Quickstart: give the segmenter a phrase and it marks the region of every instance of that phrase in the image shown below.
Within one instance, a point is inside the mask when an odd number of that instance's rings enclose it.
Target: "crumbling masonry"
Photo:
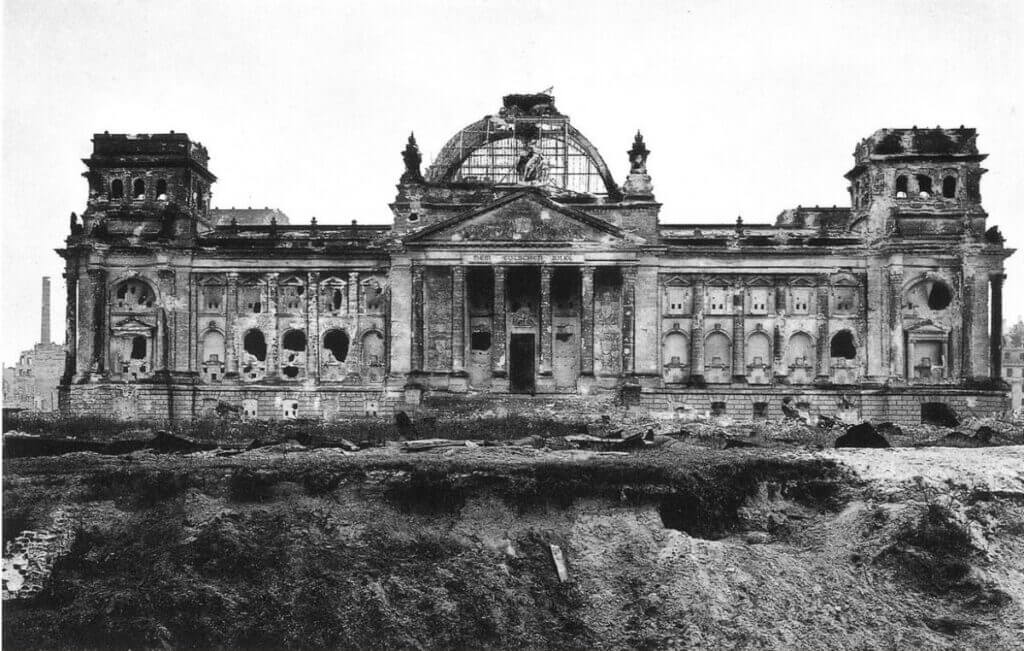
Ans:
[[[73,214],[66,249],[68,355],[61,400],[64,411],[134,418],[192,418],[216,411],[255,418],[382,416],[438,394],[484,393],[506,401],[508,394],[618,394],[625,403],[667,412],[684,407],[748,417],[776,416],[786,397],[821,410],[858,409],[863,417],[916,423],[925,403],[940,402],[982,415],[1007,409],[1007,386],[1000,381],[1003,261],[1010,253],[980,204],[981,161],[974,129],[882,129],[858,144],[848,174],[851,207],[785,209],[774,224],[661,224],[647,165],[649,151],[638,132],[629,152],[629,175],[620,187],[600,154],[555,106],[551,95],[507,95],[503,108],[456,133],[424,173],[415,139],[409,137],[390,226],[291,224],[280,210],[212,210],[207,149],[184,134],[96,135],[87,173],[90,199],[81,221]]]

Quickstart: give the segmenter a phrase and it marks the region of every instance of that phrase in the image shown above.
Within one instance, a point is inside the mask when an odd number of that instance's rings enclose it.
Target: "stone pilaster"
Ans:
[[[691,331],[691,363],[692,367],[691,380],[697,383],[702,383],[704,379],[705,366],[704,343],[704,314],[706,301],[705,297],[706,285],[703,277],[699,277],[695,283],[693,297],[694,312]]]
[[[424,324],[424,269],[422,265],[413,263],[412,268],[412,331],[411,335],[412,347],[412,366],[414,370],[423,371],[425,362],[424,355],[424,339],[425,335]]]
[[[359,274],[356,270],[348,273],[349,279],[347,288],[348,292],[348,315],[356,315],[362,312],[359,302]]]
[[[69,264],[64,275],[66,283],[65,326],[65,368],[61,383],[70,383],[75,375],[77,366],[77,309],[78,275],[76,270]]]
[[[889,341],[888,331],[889,315],[888,285],[883,260],[879,258],[869,258],[867,262],[868,267],[866,277],[865,300],[865,309],[867,336],[865,343],[868,380],[879,382],[888,377]]]
[[[466,321],[466,267],[461,265],[451,266],[452,280],[452,372],[461,373],[465,370],[466,348],[466,339],[465,335]]]
[[[594,372],[594,266],[585,264],[581,269],[581,335],[580,370],[582,376],[592,376]]]
[[[390,374],[404,379],[412,368],[412,325],[414,305],[414,299],[410,261],[403,259],[393,259],[389,274],[390,288],[388,299],[390,304],[389,312],[390,318]]]
[[[889,335],[889,376],[895,378],[906,378],[903,338],[902,300],[903,269],[902,264],[893,264],[888,267],[888,277]]]
[[[635,355],[634,347],[635,309],[635,289],[637,277],[637,269],[633,267],[626,267],[621,269],[622,277],[622,373],[627,376],[633,375]]]
[[[506,280],[507,268],[503,266],[494,266],[494,275],[493,318],[492,331],[492,372],[495,378],[507,378],[507,349],[506,296]]]
[[[107,272],[102,269],[89,269],[88,274],[90,278],[91,301],[92,313],[87,318],[93,325],[92,345],[90,346],[91,358],[88,366],[91,371],[101,374],[106,372],[107,343],[109,326],[108,321],[108,311],[106,303],[107,289]]]
[[[745,349],[745,291],[742,285],[733,291],[733,331],[732,335],[733,345],[732,381],[737,382],[746,382],[746,374],[747,376]]]
[[[266,275],[267,287],[267,311],[270,318],[270,326],[268,334],[268,348],[266,364],[266,378],[277,378],[280,374],[280,367],[279,354],[280,342],[278,318],[279,275],[276,271]]]
[[[307,330],[306,365],[306,378],[320,381],[320,354],[322,349],[320,337],[319,317],[320,301],[320,290],[319,283],[321,275],[317,272],[308,272],[307,277],[307,286],[305,296]]]
[[[1006,276],[1001,273],[989,275],[991,287],[991,314],[990,325],[991,329],[990,344],[990,377],[997,379],[1001,378],[1002,368],[1002,340],[1003,284]]]
[[[540,270],[540,360],[539,375],[551,375],[553,367],[553,331],[551,297],[552,266],[543,265]]]
[[[816,302],[817,349],[816,354],[816,376],[818,381],[827,381],[829,377],[829,362],[830,352],[828,308],[829,300],[829,291],[828,278],[824,276],[818,278]]]
[[[239,273],[230,271],[227,275],[225,330],[225,376],[229,378],[238,378],[238,359],[235,327],[238,308],[237,302]]]

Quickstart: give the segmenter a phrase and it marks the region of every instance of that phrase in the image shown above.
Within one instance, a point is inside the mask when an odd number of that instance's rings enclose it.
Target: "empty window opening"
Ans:
[[[111,183],[110,195],[111,199],[119,199],[123,198],[124,194],[124,186],[123,182],[119,179],[114,179]]]
[[[246,353],[254,356],[256,360],[261,362],[266,360],[267,347],[263,333],[258,330],[254,329],[248,331],[245,335],[243,341],[243,347]]]
[[[130,280],[121,284],[116,293],[118,307],[125,307],[127,308],[139,306],[146,307],[152,307],[153,300],[150,294],[149,287],[143,282],[136,280]]]
[[[331,310],[336,312],[341,310],[343,304],[344,296],[340,288],[334,288],[331,294],[330,304]]]
[[[244,306],[249,313],[258,313],[262,312],[262,291],[260,286],[254,285],[244,286],[239,288],[239,303]]]
[[[955,176],[946,176],[943,180],[942,191],[943,197],[948,198],[956,198],[957,180]]]
[[[555,340],[562,342],[567,342],[571,341],[573,337],[573,333],[559,325],[559,331],[555,335]]]
[[[491,347],[491,332],[482,331],[480,332],[475,332],[471,333],[471,350],[478,351],[488,351]]]
[[[147,356],[147,339],[143,336],[134,336],[132,340],[131,359],[144,360]]]
[[[282,339],[282,347],[290,351],[305,352],[307,340],[304,332],[300,330],[290,330],[285,333]]]
[[[156,188],[157,200],[163,201],[168,199],[167,194],[168,185],[166,179],[160,179],[157,181]]]
[[[768,402],[754,402],[752,408],[752,414],[753,418],[762,419],[767,418],[768,414]]]
[[[553,270],[551,281],[551,299],[554,316],[574,316],[579,313],[581,286],[581,276],[578,269],[569,267],[560,267]]]
[[[847,330],[842,330],[834,335],[831,341],[830,348],[830,354],[831,358],[856,359],[856,348],[853,336],[851,332]]]
[[[494,295],[494,277],[493,268],[473,266],[468,268],[466,275],[466,298],[469,315],[473,317],[484,317],[493,315]]]
[[[346,360],[349,348],[349,337],[343,330],[331,330],[324,335],[324,348],[328,350],[333,357],[334,361],[343,362]]]
[[[904,175],[900,175],[896,177],[895,189],[897,198],[906,198],[908,191],[908,178]]]
[[[145,199],[145,181],[140,178],[133,181],[133,197],[136,199]]]
[[[725,415],[726,411],[726,402],[722,401],[716,401],[711,403],[711,414],[714,416],[718,416]]]
[[[916,178],[920,198],[929,198],[932,193],[932,180],[930,176],[924,175],[917,175]]]
[[[285,401],[282,405],[282,414],[284,418],[290,419],[294,419],[298,417],[298,410],[299,406],[297,401]]]
[[[283,368],[282,373],[288,378],[292,379],[296,378],[299,374],[299,369],[294,366],[287,366]]]
[[[408,219],[407,217],[409,223],[414,223],[419,221],[419,214],[415,212],[413,212],[409,214]]]
[[[948,307],[952,299],[950,288],[945,283],[937,281],[932,286],[928,295],[928,307],[933,310],[940,310]]]

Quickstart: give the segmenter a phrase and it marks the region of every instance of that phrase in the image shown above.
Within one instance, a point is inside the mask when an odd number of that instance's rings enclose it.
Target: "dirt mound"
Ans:
[[[836,439],[835,448],[887,448],[891,447],[885,437],[878,433],[874,427],[867,421],[849,428],[846,433]]]

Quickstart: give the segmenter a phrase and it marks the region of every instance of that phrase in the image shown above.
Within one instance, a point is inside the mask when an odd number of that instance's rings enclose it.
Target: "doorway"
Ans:
[[[512,334],[510,338],[509,360],[510,364],[509,378],[511,392],[518,393],[535,393],[535,334],[528,334]]]

